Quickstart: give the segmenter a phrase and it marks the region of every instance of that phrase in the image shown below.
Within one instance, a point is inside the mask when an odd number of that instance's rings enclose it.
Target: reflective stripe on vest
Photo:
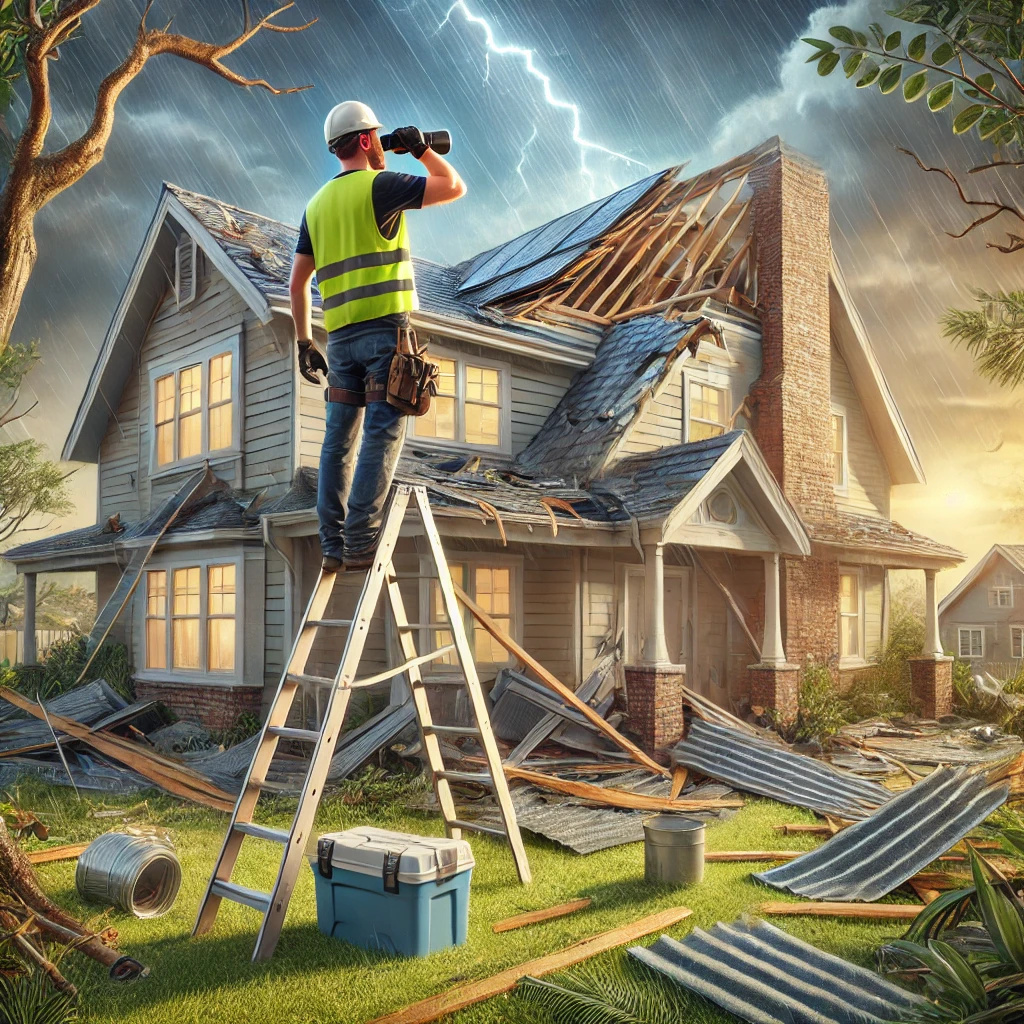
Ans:
[[[380,233],[373,210],[372,189],[377,171],[355,171],[331,180],[312,199],[306,209],[306,222],[313,248],[326,329],[332,331],[352,323],[416,309],[417,304],[408,234],[404,214],[400,215],[399,227],[394,239],[387,239]]]

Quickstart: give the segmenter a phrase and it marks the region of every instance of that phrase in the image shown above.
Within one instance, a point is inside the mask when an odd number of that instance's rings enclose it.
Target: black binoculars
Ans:
[[[441,156],[450,152],[451,146],[451,134],[445,130],[431,132],[422,132],[424,140],[429,147]],[[386,151],[391,151],[397,154],[408,153],[407,149],[403,148],[395,135],[391,134],[380,135],[381,146]]]

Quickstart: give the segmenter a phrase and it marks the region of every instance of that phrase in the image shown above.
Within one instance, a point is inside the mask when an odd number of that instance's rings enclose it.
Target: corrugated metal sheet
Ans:
[[[650,947],[635,946],[627,950],[631,956],[682,986],[697,993],[750,1024],[874,1024],[901,1019],[906,1011],[926,1004],[922,998],[896,986],[868,970],[824,952],[767,923],[742,920],[730,925],[719,923],[709,931],[696,928],[681,942],[664,935]]]
[[[975,769],[939,767],[924,780],[893,797],[871,817],[841,831],[817,849],[779,867],[753,875],[773,887],[815,899],[834,901],[874,901],[892,891],[958,842],[1007,799],[1008,785],[988,786],[984,772]]]
[[[101,679],[72,689],[44,704],[48,713],[70,718],[86,725],[91,725],[127,707],[128,703]],[[31,716],[0,700],[0,752],[39,744],[52,743],[52,734],[46,722]]]
[[[890,792],[880,785],[840,771],[818,760],[717,724],[696,719],[691,723],[688,735],[673,748],[672,757],[675,762],[740,789],[796,806],[855,820],[866,818],[891,797]]]

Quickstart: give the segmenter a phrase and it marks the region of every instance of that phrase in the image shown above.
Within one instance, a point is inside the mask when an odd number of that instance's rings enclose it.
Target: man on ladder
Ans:
[[[386,172],[384,151],[377,133],[382,126],[367,105],[349,100],[331,109],[324,126],[327,147],[340,159],[342,171],[315,194],[304,212],[290,276],[290,297],[301,375],[318,385],[317,372],[328,376],[326,430],[321,453],[317,501],[324,572],[367,570],[372,564],[385,504],[406,430],[402,412],[386,400],[388,372],[402,332],[408,329],[410,311],[417,308],[412,261],[404,211],[452,202],[466,194],[466,187],[456,170],[427,145],[418,127],[398,128],[393,134],[402,147],[423,163],[428,177]],[[315,271],[329,343],[326,362],[312,342],[310,282]],[[361,424],[363,437],[354,471],[353,462]]]

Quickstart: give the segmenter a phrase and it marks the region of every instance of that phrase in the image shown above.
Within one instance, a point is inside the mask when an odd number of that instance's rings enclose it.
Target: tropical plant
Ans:
[[[918,980],[928,1001],[898,1020],[898,1024],[932,1024],[937,1021],[952,1024],[1000,1024],[1024,1019],[1024,905],[1008,883],[989,881],[980,856],[969,846],[974,886],[941,895],[920,913],[903,939],[893,941],[878,952],[883,968],[890,973]]]
[[[798,698],[798,712],[793,739],[797,742],[807,742],[813,740],[824,742],[837,733],[849,719],[849,706],[838,692],[832,675],[827,665],[816,663],[808,663],[801,673]]]
[[[877,88],[885,96],[900,90],[907,104],[923,98],[929,112],[952,111],[951,128],[954,135],[974,134],[993,149],[993,158],[970,169],[969,174],[1024,167],[1024,22],[1019,1],[1007,0],[911,0],[886,13],[916,29],[905,40],[902,30],[887,31],[880,23],[871,23],[865,31],[837,24],[828,30],[832,40],[804,38],[815,50],[808,58],[825,77],[840,67],[857,88]],[[1015,386],[1024,381],[1024,291],[975,291],[978,309],[947,311],[942,320],[943,334],[956,345],[963,345],[975,359],[979,373],[1000,385]],[[993,195],[988,198],[969,197],[960,179],[947,167],[928,166],[915,154],[899,146],[923,171],[943,175],[955,189],[960,201],[978,214],[960,231],[946,233],[958,239],[1004,215],[1024,223],[1024,209]],[[1006,245],[990,240],[987,245],[1007,254],[1024,250],[1024,230],[1008,231]]]
[[[23,667],[15,671],[17,679],[15,688],[29,696],[48,700],[65,692],[76,685],[88,660],[88,637],[75,631],[71,636],[55,641],[49,649],[42,666]],[[129,652],[126,646],[119,641],[108,639],[101,645],[81,682],[85,683],[101,679],[127,700],[134,700],[134,683]]]
[[[0,1024],[67,1024],[78,1019],[75,997],[66,992],[54,990],[44,975],[36,970],[28,973],[15,970],[8,973],[0,971]]]
[[[911,710],[911,687],[909,659],[920,654],[924,641],[924,622],[907,600],[894,599],[891,608],[887,641],[875,664],[858,675],[845,697],[851,720],[858,721],[866,718],[883,717],[905,714]]]

